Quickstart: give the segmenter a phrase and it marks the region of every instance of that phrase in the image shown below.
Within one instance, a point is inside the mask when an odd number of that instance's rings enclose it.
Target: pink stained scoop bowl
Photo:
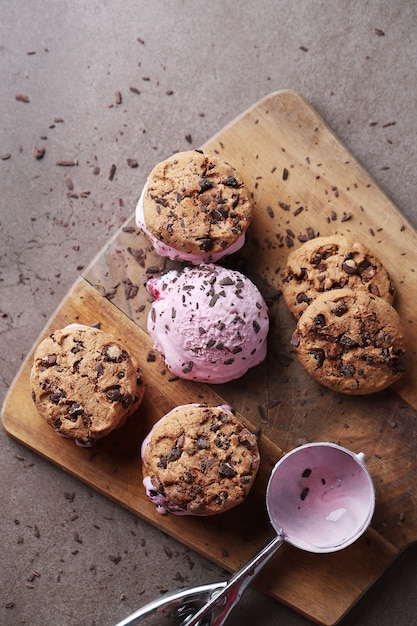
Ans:
[[[285,541],[303,550],[319,553],[332,552],[346,547],[355,541],[366,529],[370,523],[375,508],[375,494],[372,479],[365,465],[365,457],[362,453],[356,454],[335,444],[329,443],[310,443],[295,449],[286,455],[276,464],[269,480],[267,492],[267,508],[271,522],[277,533],[284,536]]]

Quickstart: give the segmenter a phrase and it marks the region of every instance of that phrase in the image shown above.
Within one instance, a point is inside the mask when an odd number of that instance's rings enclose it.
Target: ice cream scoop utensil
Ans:
[[[177,618],[183,618],[195,613],[201,606],[206,604],[214,595],[226,587],[228,581],[222,581],[193,587],[179,589],[165,593],[155,600],[142,607],[120,622],[115,626],[133,626],[158,613],[171,611],[179,617]]]
[[[375,492],[371,477],[365,465],[364,453],[355,454],[347,449],[332,443],[311,443],[297,448],[285,455],[274,467],[267,486],[266,501],[270,521],[277,535],[245,565],[232,576],[228,583],[221,587],[214,587],[204,605],[193,614],[185,617],[180,626],[222,626],[233,608],[237,604],[246,588],[265,564],[283,543],[287,542],[300,549],[315,553],[329,553],[345,548],[358,539],[370,524],[375,506]],[[117,626],[125,626],[136,623],[126,621]]]

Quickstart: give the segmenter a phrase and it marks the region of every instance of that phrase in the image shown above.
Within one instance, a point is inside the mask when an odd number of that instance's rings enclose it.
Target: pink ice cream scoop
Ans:
[[[147,289],[156,297],[148,317],[148,332],[170,371],[179,377],[196,381],[217,384],[237,379],[265,359],[267,347],[266,342],[269,325],[268,309],[262,296],[256,286],[244,274],[212,264],[208,264],[197,267],[189,267],[182,272],[172,271],[159,278],[148,280]]]

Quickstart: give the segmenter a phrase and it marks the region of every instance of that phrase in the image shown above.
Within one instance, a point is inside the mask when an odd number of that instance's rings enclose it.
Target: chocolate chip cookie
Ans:
[[[159,507],[159,511],[202,516],[221,513],[241,503],[249,493],[257,472],[260,460],[256,437],[235,417],[228,407],[209,407],[205,405],[190,404],[177,407],[162,418],[154,427],[142,447],[144,485],[151,500]]]
[[[354,290],[346,288],[332,291],[318,295],[301,316],[292,337],[291,344],[305,370],[318,382],[329,388],[342,393],[359,395],[368,394],[382,390],[401,377],[405,369],[403,356],[406,350],[406,339],[400,318],[396,310],[385,300],[362,289]]]
[[[223,254],[240,239],[243,245],[244,235],[252,219],[253,207],[251,196],[238,172],[231,166],[217,157],[205,154],[198,149],[178,153],[156,165],[149,176],[143,197],[143,216],[146,227],[157,240],[181,253],[194,254],[209,260],[207,254],[212,255]]]
[[[88,446],[115,429],[123,425],[130,414],[140,406],[144,391],[144,386],[142,373],[134,358],[122,344],[111,335],[92,327],[77,325],[71,325],[63,329],[56,331],[42,341],[36,349],[30,377],[32,397],[40,415],[58,434],[75,440],[78,444]]]
[[[383,298],[392,305],[395,292],[393,284],[388,273],[380,261],[361,243],[342,236],[333,235],[326,237],[318,237],[305,243],[289,255],[286,268],[283,276],[282,291],[286,304],[297,320],[319,293],[342,288],[363,289],[372,294]]]

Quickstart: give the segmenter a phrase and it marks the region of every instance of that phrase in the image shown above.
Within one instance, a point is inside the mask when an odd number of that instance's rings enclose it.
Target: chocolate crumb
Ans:
[[[20,93],[16,95],[15,98],[17,101],[25,103],[29,103],[30,101],[29,97],[27,95],[21,94]]]
[[[35,147],[33,151],[33,156],[34,154],[35,159],[39,160],[42,159],[45,154],[45,148],[42,147],[40,148]]]
[[[64,182],[68,190],[72,191],[74,188],[73,182],[70,177],[65,177],[64,180]]]
[[[121,556],[117,556],[109,555],[109,559],[116,565],[121,562]]]
[[[138,285],[132,283],[130,279],[126,278],[123,282],[124,282],[125,288],[125,296],[127,300],[132,299],[137,295],[139,289]]]
[[[114,164],[112,164],[110,168],[108,180],[113,181],[116,171],[116,165]]]
[[[78,166],[78,161],[76,160],[58,160],[56,163],[57,166],[65,166],[69,167]]]
[[[136,249],[129,247],[128,246],[127,250],[134,258],[138,264],[142,267],[145,267],[145,261],[146,255],[143,249]]]

